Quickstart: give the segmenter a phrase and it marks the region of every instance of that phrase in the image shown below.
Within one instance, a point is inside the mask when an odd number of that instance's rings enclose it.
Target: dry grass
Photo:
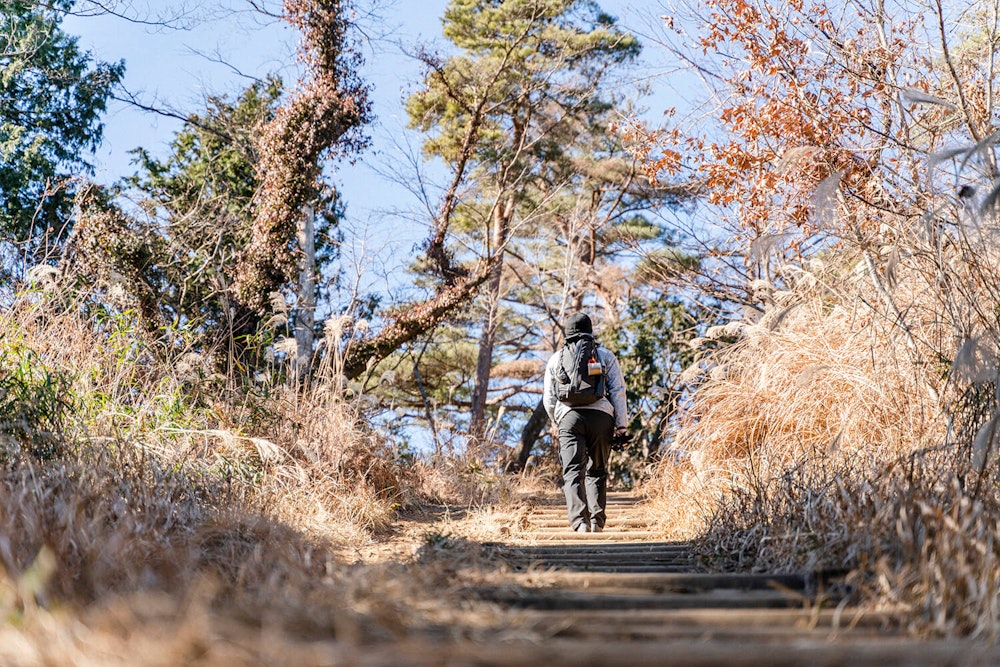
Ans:
[[[711,567],[783,571],[804,569],[851,569],[861,602],[906,607],[913,632],[998,637],[1000,628],[995,607],[1000,591],[995,565],[1000,557],[1000,495],[992,463],[980,476],[972,450],[995,448],[995,440],[983,434],[996,407],[995,339],[983,318],[1000,304],[993,283],[976,272],[993,266],[997,253],[969,247],[976,270],[961,255],[951,259],[946,280],[934,256],[914,246],[895,269],[895,284],[881,293],[857,255],[787,272],[783,291],[768,290],[769,307],[761,317],[707,332],[709,337],[736,334],[737,341],[704,360],[696,370],[702,378],[674,446],[647,487],[661,513],[662,529],[676,537],[696,537],[702,556]],[[963,362],[961,350],[969,339],[988,342]]]
[[[87,443],[96,450],[113,442],[119,448],[141,450],[163,466],[187,468],[225,481],[226,500],[239,499],[303,530],[318,534],[337,526],[350,527],[345,536],[384,529],[392,519],[393,508],[413,500],[415,493],[411,472],[397,461],[391,444],[368,427],[362,403],[345,399],[330,379],[321,377],[304,388],[272,380],[277,375],[266,373],[258,380],[220,376],[209,353],[198,353],[179,345],[172,350],[163,339],[145,333],[125,315],[95,326],[86,313],[70,308],[57,308],[49,301],[28,295],[21,298],[0,317],[0,352],[13,363],[25,358],[63,382],[64,440],[74,443]]]
[[[844,289],[860,287],[854,278],[838,290],[831,288],[834,277],[817,268],[815,273],[798,272],[790,282],[792,289],[772,296],[772,306],[755,321],[739,322],[707,332],[710,337],[738,334],[737,342],[702,360],[688,374],[702,373],[702,379],[671,452],[664,458],[649,489],[652,495],[668,501],[665,525],[688,537],[707,527],[715,508],[715,498],[733,491],[756,495],[768,481],[804,464],[821,461],[852,463],[860,457],[882,461],[942,440],[945,426],[935,399],[941,390],[941,375],[913,362],[904,337],[875,312],[844,296]]]
[[[458,532],[498,537],[509,531],[502,516],[480,507],[516,494],[517,478],[506,479],[467,459],[415,464],[398,456],[392,444],[368,426],[365,398],[347,399],[333,378],[322,374],[306,386],[220,376],[210,355],[177,345],[138,329],[127,314],[95,322],[89,313],[50,296],[24,294],[0,314],[0,401],[15,411],[0,420],[0,612],[13,621],[0,629],[0,663],[16,665],[65,664],[324,664],[355,659],[365,645],[413,636],[466,637],[496,626],[490,617],[465,614],[452,604],[462,566],[475,567],[473,544]],[[433,501],[445,501],[465,512],[461,530],[432,521],[419,534],[398,535],[400,510],[412,512]],[[351,563],[353,554],[400,537],[386,562]],[[435,549],[435,535],[457,548]]]
[[[937,450],[911,454],[892,462],[860,461],[852,470],[826,460],[802,467],[770,482],[759,497],[737,492],[727,497],[718,507],[711,526],[701,538],[702,556],[712,567],[783,571],[809,569],[824,570],[853,570],[848,580],[857,587],[856,600],[875,607],[888,606],[905,612],[903,618],[914,634],[983,637],[995,640],[1000,634],[996,602],[1000,595],[997,537],[1000,533],[1000,499],[995,472],[983,480],[966,466],[956,466],[953,453]]]

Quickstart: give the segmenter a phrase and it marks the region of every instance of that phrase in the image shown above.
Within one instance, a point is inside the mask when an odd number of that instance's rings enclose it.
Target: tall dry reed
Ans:
[[[731,491],[754,493],[767,481],[801,465],[820,460],[853,462],[857,457],[882,460],[940,441],[946,431],[938,398],[943,380],[939,368],[917,361],[906,337],[877,311],[864,305],[866,277],[815,261],[807,267],[788,268],[783,290],[767,289],[768,309],[752,318],[707,330],[706,338],[736,340],[697,362],[686,374],[699,382],[669,456],[660,464],[660,485],[669,484],[669,496],[689,499],[697,511],[681,513],[692,518],[683,528],[690,533],[702,527],[715,507],[709,499]]]
[[[862,601],[904,608],[914,632],[1000,636],[995,607],[1000,591],[995,565],[1000,556],[1000,497],[996,483],[996,407],[998,327],[993,314],[1000,311],[1000,248],[982,232],[988,220],[980,219],[980,226],[944,225],[897,235],[891,250],[878,257],[844,245],[816,260],[784,269],[781,281],[763,286],[764,313],[707,332],[707,337],[735,339],[691,369],[689,378],[700,377],[670,457],[662,460],[651,488],[667,515],[687,518],[669,527],[697,539],[704,558],[716,567],[768,570],[849,569]]]

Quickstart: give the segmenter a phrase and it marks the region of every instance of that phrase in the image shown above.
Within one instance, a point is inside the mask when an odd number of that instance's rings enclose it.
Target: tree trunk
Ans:
[[[316,304],[315,213],[313,206],[308,206],[298,222],[297,239],[301,254],[299,258],[299,276],[297,288],[297,303],[294,330],[297,354],[293,368],[297,380],[304,379],[310,367],[314,344],[314,328]]]
[[[472,440],[480,441],[485,437],[486,425],[486,410],[493,355],[501,295],[505,248],[513,213],[514,203],[513,197],[508,196],[505,200],[498,204],[495,210],[492,239],[493,254],[490,260],[489,276],[486,288],[486,314],[479,345],[474,389],[472,395],[469,433]]]
[[[470,425],[469,429],[471,438],[475,440],[481,440],[485,437],[486,423],[486,411],[495,335],[496,331],[496,317],[498,309],[498,300],[500,271],[496,267],[491,269],[491,273],[487,286],[487,313],[481,334],[478,352],[474,387],[471,402]],[[502,271],[502,266],[501,262],[496,263]]]
[[[540,436],[547,422],[548,416],[544,407],[544,399],[540,399],[532,413],[522,432],[516,461],[507,468],[509,472],[518,472],[524,469],[531,454],[532,449]]]

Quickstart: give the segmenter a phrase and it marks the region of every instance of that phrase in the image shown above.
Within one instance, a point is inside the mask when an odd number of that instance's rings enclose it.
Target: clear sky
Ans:
[[[174,109],[183,114],[203,111],[206,95],[237,94],[253,78],[276,72],[290,85],[296,80],[295,45],[297,34],[280,22],[250,10],[248,0],[132,0],[126,4],[130,16],[145,19],[173,17],[170,27],[143,24],[108,15],[71,16],[63,23],[65,31],[80,37],[80,45],[102,61],[126,60],[125,89],[144,103]],[[418,152],[417,140],[405,131],[404,99],[420,82],[420,67],[403,52],[418,43],[442,43],[441,19],[448,0],[375,0],[379,5],[374,16],[359,16],[358,22],[366,36],[364,77],[372,84],[376,124],[371,130],[372,147],[356,164],[338,164],[335,178],[347,207],[345,261],[363,265],[367,289],[386,289],[386,277],[406,264],[414,246],[427,236],[427,224],[397,214],[399,210],[416,207],[418,201],[388,175],[394,168],[409,169],[407,155]],[[163,155],[182,122],[112,101],[106,117],[105,142],[96,155],[96,179],[106,183],[132,173],[129,151],[140,145],[156,155]],[[659,0],[602,0],[602,8],[618,17],[621,23],[642,33],[659,14]],[[655,96],[649,106],[665,108],[671,101]],[[265,5],[276,12],[279,0],[266,0]],[[85,9],[87,0],[78,0],[78,8]],[[637,81],[645,75],[637,71]]]

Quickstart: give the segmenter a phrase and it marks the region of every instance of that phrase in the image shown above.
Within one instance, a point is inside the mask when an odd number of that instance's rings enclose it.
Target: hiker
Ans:
[[[591,319],[584,313],[575,313],[566,318],[564,346],[552,355],[547,365],[544,378],[544,406],[551,420],[558,428],[560,455],[569,523],[575,532],[602,532],[606,519],[607,468],[613,436],[625,437],[627,423],[624,379],[618,362],[613,353],[598,345],[594,339]]]

